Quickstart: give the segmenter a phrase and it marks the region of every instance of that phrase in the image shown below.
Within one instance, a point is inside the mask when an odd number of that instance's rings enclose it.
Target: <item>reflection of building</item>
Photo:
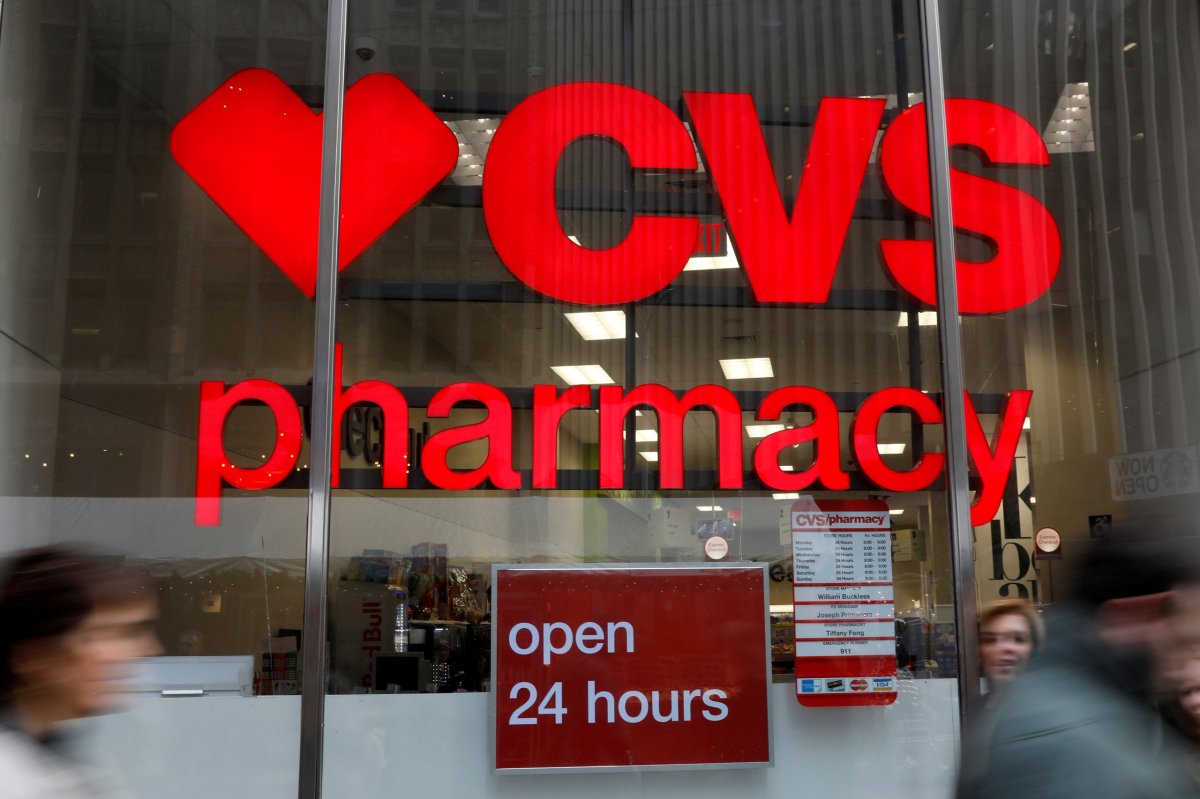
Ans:
[[[1196,517],[1196,492],[1123,503],[1109,484],[1109,461],[1122,454],[1193,445],[1194,410],[1188,398],[1197,379],[1191,343],[1196,290],[1196,238],[1192,220],[1194,167],[1189,163],[1185,133],[1192,117],[1190,60],[1198,47],[1196,9],[1172,2],[1158,5],[1093,3],[1004,19],[983,4],[948,8],[948,94],[987,96],[1009,105],[1042,127],[1050,149],[1051,169],[1013,178],[1043,197],[1059,223],[1063,241],[1063,263],[1043,313],[1018,314],[1002,320],[972,319],[964,326],[969,388],[1025,384],[1035,390],[1028,454],[1036,507],[1026,500],[1003,519],[1007,530],[1021,517],[1018,547],[1032,554],[1033,518],[1064,533],[1067,548],[1087,545],[1086,516],[1112,513],[1119,519],[1150,511],[1187,519]],[[1010,575],[1022,570],[1011,545],[1007,565]]]

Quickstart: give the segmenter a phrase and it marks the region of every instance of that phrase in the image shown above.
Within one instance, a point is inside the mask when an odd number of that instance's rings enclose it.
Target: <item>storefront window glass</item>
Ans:
[[[267,68],[300,97],[302,112],[320,111],[326,3],[297,1],[196,3],[101,0],[78,2],[4,2],[0,49],[2,211],[0,215],[0,428],[5,551],[74,541],[123,555],[148,574],[158,598],[161,654],[130,679],[131,711],[98,719],[87,744],[135,795],[295,795],[299,711],[297,655],[303,611],[307,451],[285,452],[287,480],[267,497],[226,489],[216,518],[201,523],[197,481],[220,487],[222,462],[253,475],[279,448],[266,406],[225,403],[227,391],[242,380],[268,378],[286,387],[285,395],[303,394],[312,375],[312,305],[220,207],[236,199],[188,175],[218,168],[245,131],[209,129],[179,140],[180,121],[240,69]],[[207,412],[212,462],[198,468],[198,431]],[[268,197],[272,186],[250,183],[239,190]],[[204,696],[167,700],[167,692],[202,691]],[[202,386],[213,398],[202,411]]]
[[[861,468],[852,431],[866,401],[890,386],[938,397],[941,386],[935,312],[895,287],[881,261],[881,240],[930,240],[930,225],[891,199],[879,162],[880,144],[893,120],[923,98],[915,3],[473,3],[351,5],[348,32],[345,197],[391,192],[389,169],[421,173],[414,196],[392,197],[398,209],[423,197],[340,273],[338,314],[343,421],[331,532],[329,688],[323,785],[329,796],[373,791],[400,770],[411,789],[493,794],[519,783],[531,794],[582,789],[571,777],[505,777],[491,774],[489,687],[494,563],[706,563],[706,541],[714,530],[727,539],[727,560],[770,564],[774,738],[786,755],[756,783],[773,795],[849,741],[878,736],[881,747],[920,717],[927,736],[913,749],[924,790],[944,791],[952,773],[955,680],[954,609],[944,475],[935,467],[907,490],[881,488]],[[896,625],[886,624],[900,662],[901,700],[834,732],[830,715],[797,706],[790,509],[803,496],[820,500],[883,498],[891,510]],[[440,122],[400,134],[420,150],[419,166],[355,167],[356,105],[369,96],[410,99],[385,76],[397,76]],[[943,425],[892,407],[872,429],[885,467],[904,472],[942,456]],[[610,775],[585,790],[723,792],[744,783],[747,772]],[[634,247],[649,216],[677,225],[700,220],[682,253]],[[653,406],[699,396],[729,405],[686,413],[677,436]],[[771,458],[755,455],[772,433],[821,425],[825,441],[788,443]],[[534,407],[575,387],[579,406],[546,429]],[[884,789],[891,767],[855,773],[850,794]],[[810,387],[807,403],[794,397],[771,414],[763,402],[783,387]],[[643,403],[607,420],[602,405],[637,388]],[[785,489],[778,483],[815,468],[820,451],[822,481]],[[763,211],[747,214],[735,192],[756,191],[760,180]],[[684,142],[676,163],[661,164],[673,140]],[[343,229],[357,223],[358,204],[342,210]],[[626,128],[620,109],[641,104]],[[593,124],[582,139],[563,130]],[[698,616],[723,612],[718,600]],[[838,175],[821,184],[823,166]]]
[[[162,653],[133,678],[133,709],[89,722],[85,745],[139,795],[291,795],[318,770],[327,796],[375,795],[384,786],[459,794],[795,792],[944,794],[952,783],[961,672],[954,621],[969,564],[952,563],[944,368],[963,377],[977,603],[1024,596],[1044,610],[1067,595],[1083,548],[1122,523],[1167,530],[1193,521],[1200,467],[1190,429],[1196,246],[1188,133],[1200,18],[1185,2],[940,3],[963,359],[943,353],[935,274],[918,2],[583,0],[362,1],[348,4],[342,148],[322,147],[328,5],[281,0],[204,3],[7,1],[0,30],[0,172],[8,199],[0,213],[0,424],[6,446],[0,488],[9,530],[2,550],[76,541],[121,553],[153,580]],[[772,769],[513,776],[494,773],[495,679],[497,564],[679,567],[739,563],[765,566]],[[896,660],[895,704],[851,709],[800,707],[792,511],[811,502],[883,503],[892,604],[874,645]],[[329,568],[321,585],[304,584],[304,557],[324,532],[309,469],[315,401],[328,384],[314,369],[319,224],[338,232]],[[324,727],[300,723],[303,652],[325,667],[307,678],[323,699]],[[340,164],[341,198],[319,209],[322,156]],[[687,623],[713,628],[730,606],[716,596]],[[303,630],[305,609],[328,602],[328,634]],[[325,742],[320,771],[297,757],[301,738]]]
[[[1049,292],[1014,314],[964,319],[965,378],[970,391],[1000,394],[1023,388],[1032,392],[1029,419],[998,514],[975,529],[977,590],[981,602],[1020,595],[1047,609],[1069,595],[1083,551],[1114,527],[1137,525],[1149,536],[1190,531],[1197,516],[1196,421],[1191,387],[1195,385],[1196,296],[1195,167],[1188,136],[1194,115],[1200,19],[1193,4],[1168,2],[1111,2],[942,4],[948,96],[1001,103],[1027,119],[1049,153],[1044,168],[988,167],[1046,209],[1062,255]],[[1008,245],[970,235],[971,225],[958,217],[960,257],[979,262]],[[952,150],[952,167],[977,175],[983,167],[978,156]],[[1038,552],[1038,533],[1050,529],[1044,540],[1060,546]]]

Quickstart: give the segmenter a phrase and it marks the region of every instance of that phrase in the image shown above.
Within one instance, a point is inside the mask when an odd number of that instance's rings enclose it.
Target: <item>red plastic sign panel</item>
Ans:
[[[494,566],[493,674],[495,769],[501,772],[538,770],[641,769],[768,766],[772,761],[768,698],[770,664],[765,563],[701,566]]]
[[[891,564],[890,514],[886,503],[878,500],[820,500],[802,498],[792,505],[791,518],[793,557],[797,697],[801,705],[812,707],[891,704],[896,700],[895,614]]]

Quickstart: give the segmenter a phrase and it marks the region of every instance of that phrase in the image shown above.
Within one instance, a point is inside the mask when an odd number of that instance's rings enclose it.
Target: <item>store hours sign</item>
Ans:
[[[892,704],[896,698],[895,621],[889,508],[881,500],[819,500],[804,497],[791,507],[796,655],[795,668],[797,697],[801,705],[813,707]]]
[[[768,711],[769,649],[766,564],[735,564],[716,566],[494,566],[493,676],[495,767],[498,771],[726,766],[737,767],[767,766],[773,761]]]

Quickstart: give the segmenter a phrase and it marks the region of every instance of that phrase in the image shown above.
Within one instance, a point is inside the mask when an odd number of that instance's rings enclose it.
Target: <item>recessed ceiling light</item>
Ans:
[[[718,505],[699,505],[695,507],[702,512],[720,512],[724,509]]]
[[[590,364],[588,365],[567,365],[550,367],[567,385],[594,385],[611,384],[615,382],[600,365]]]
[[[774,433],[786,429],[784,425],[780,424],[761,424],[757,425],[747,425],[745,429],[749,437],[754,438],[763,438]]]
[[[726,379],[731,380],[769,378],[774,376],[770,357],[760,357],[758,358],[720,359],[719,362]]]
[[[1022,428],[1023,430],[1027,430],[1031,429],[1031,421],[1029,417],[1026,417],[1023,423]]]
[[[780,470],[788,472],[794,472],[796,468],[794,465],[789,464],[779,465]]]
[[[880,453],[886,455],[893,455],[902,454],[906,448],[906,444],[902,443],[884,444],[880,443],[877,448]]]
[[[570,323],[585,341],[622,339],[626,338],[626,317],[624,311],[581,312],[564,313],[564,316]]]
[[[936,326],[937,322],[937,311],[922,311],[917,313],[919,326]],[[908,327],[908,312],[900,312],[897,327]]]
[[[644,459],[649,462],[659,462],[659,453],[656,451],[639,451],[639,455]]]
[[[899,509],[889,509],[889,514],[894,516],[901,515],[905,513],[905,509],[901,508]]]
[[[1032,505],[1032,504],[1036,504],[1036,498],[1035,496],[1031,496],[1029,500],[1029,504]]]
[[[773,493],[772,498],[776,500],[790,500],[799,499],[800,494],[796,492],[789,492],[785,493]]]
[[[658,442],[658,432],[654,429],[638,429],[635,434],[635,442],[641,443],[654,442]],[[622,431],[622,435],[623,439],[627,437],[624,431]]]
[[[1129,42],[1123,47],[1123,51],[1127,53],[1134,49],[1138,46],[1137,42]]]

